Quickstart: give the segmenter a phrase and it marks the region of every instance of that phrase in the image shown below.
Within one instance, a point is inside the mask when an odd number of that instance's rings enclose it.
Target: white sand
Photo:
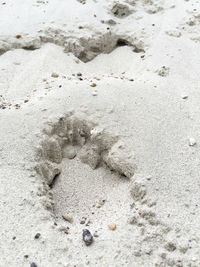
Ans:
[[[0,267],[30,266],[33,262],[39,267],[76,266],[143,267],[160,266],[200,267],[200,232],[199,228],[200,216],[200,171],[199,160],[200,124],[199,85],[200,69],[199,57],[200,51],[200,7],[198,1],[176,1],[152,0],[118,1],[127,6],[116,14],[112,14],[113,0],[88,0],[83,4],[75,0],[27,1],[1,0],[0,5],[0,163],[1,170],[0,175]],[[39,166],[45,167],[47,162],[54,161],[54,172],[60,166],[61,173],[50,188],[47,183],[51,183],[54,175],[49,173],[44,177],[37,171]],[[65,145],[73,143],[78,151],[78,155],[73,159],[62,159],[63,137],[69,138]],[[92,246],[86,246],[82,240],[82,231],[87,227],[95,237]],[[48,121],[55,129],[61,115],[65,120],[59,132],[44,134]],[[78,135],[84,121],[89,134],[85,141],[89,155],[81,148],[85,140]],[[105,130],[93,139],[92,129],[97,127]],[[67,115],[71,112],[76,127],[70,132],[70,120]],[[72,223],[65,221],[61,216],[66,213],[74,219]],[[95,157],[99,158],[100,166],[94,169],[89,166],[95,163]],[[62,142],[55,148],[50,147],[50,140]],[[90,143],[102,151],[97,153],[90,149]],[[112,223],[116,223],[116,230],[112,231],[107,226]],[[88,164],[82,162],[79,158],[81,151]],[[116,47],[116,42],[129,45]],[[116,24],[108,25],[111,18]],[[125,145],[116,147],[117,141]],[[43,155],[37,154],[41,146]],[[41,233],[39,239],[34,238],[37,233]],[[52,77],[52,73],[59,74],[57,78]],[[118,172],[132,177],[126,178]],[[121,19],[117,15],[125,13]],[[70,136],[76,139],[70,142]],[[46,143],[41,145],[43,137]],[[15,38],[18,33],[22,38]],[[79,224],[84,219],[86,224]],[[91,87],[92,82],[98,86]],[[80,72],[83,76],[76,76]]]

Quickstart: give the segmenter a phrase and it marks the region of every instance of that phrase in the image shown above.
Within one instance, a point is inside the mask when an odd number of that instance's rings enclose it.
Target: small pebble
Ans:
[[[51,77],[56,78],[60,77],[59,76],[59,74],[53,72],[51,75]]]
[[[69,229],[71,229],[67,226],[68,227],[64,226],[61,226],[57,229],[61,232],[64,232],[65,234],[69,234]]]
[[[80,224],[85,224],[85,221],[81,221]]]
[[[117,23],[112,19],[110,19],[106,21],[104,22],[110,25],[115,25]]]
[[[72,146],[68,146],[64,148],[63,151],[63,156],[64,158],[73,159],[75,158],[77,153],[74,147]]]
[[[20,39],[22,36],[19,34],[17,34],[16,37],[18,39]]]
[[[16,109],[19,109],[20,107],[20,105],[18,104],[16,104],[14,105]]]
[[[196,145],[196,140],[193,138],[189,138],[189,146],[193,146]]]
[[[88,226],[92,223],[89,219],[88,222],[87,221],[86,226]]]
[[[37,233],[34,238],[37,239],[39,239],[41,235],[40,233]]]
[[[69,222],[72,223],[73,222],[73,218],[68,214],[66,213],[62,215],[63,219],[64,219]]]
[[[94,237],[99,237],[99,236],[97,231],[94,232]]]
[[[37,267],[36,263],[32,262],[34,263],[31,263],[30,267]]]
[[[97,86],[96,83],[91,83],[90,86],[92,87],[96,87]]]
[[[149,174],[146,178],[147,180],[151,180],[152,176],[150,175]]]
[[[87,137],[87,134],[82,130],[80,130],[79,133],[80,136],[83,137]]]
[[[116,224],[114,223],[112,223],[108,225],[109,229],[114,231],[116,228]]]
[[[92,91],[92,96],[97,96],[98,95],[96,91],[94,91],[93,93]]]
[[[187,99],[188,97],[188,95],[186,94],[182,94],[181,98],[182,96],[182,99]]]
[[[81,77],[79,76],[82,76],[82,73],[78,72],[77,75],[77,76]]]
[[[5,109],[7,108],[3,105],[0,105],[0,109]]]
[[[83,229],[83,233],[82,234],[83,240],[87,246],[91,245],[93,241],[93,237],[89,230],[85,229]]]
[[[174,243],[170,242],[169,242],[164,246],[165,248],[165,249],[171,252],[175,250],[176,250],[176,245]]]

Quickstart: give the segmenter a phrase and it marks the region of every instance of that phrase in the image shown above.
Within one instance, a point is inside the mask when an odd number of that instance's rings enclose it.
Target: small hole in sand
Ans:
[[[122,39],[118,39],[116,45],[118,47],[124,46],[128,46],[129,44],[127,40]]]
[[[53,188],[55,184],[57,179],[60,174],[56,174],[53,179],[50,185],[48,186],[51,188]]]
[[[37,49],[39,49],[33,45],[31,45],[22,47],[24,50],[28,50],[33,51]]]

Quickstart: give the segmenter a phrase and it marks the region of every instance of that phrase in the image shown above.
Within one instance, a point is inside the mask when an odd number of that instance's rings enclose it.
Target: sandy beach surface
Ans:
[[[200,267],[200,262],[200,103],[200,6],[198,0],[122,0],[118,1],[108,0],[0,0],[0,185],[0,267],[82,267],[86,266],[131,267]],[[83,239],[83,229],[89,230],[93,237],[92,244],[87,244]]]

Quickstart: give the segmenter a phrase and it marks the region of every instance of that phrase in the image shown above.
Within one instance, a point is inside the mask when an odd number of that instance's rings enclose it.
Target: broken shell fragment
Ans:
[[[189,138],[189,146],[193,146],[196,145],[196,140],[193,138]]]
[[[114,223],[112,223],[108,225],[109,229],[113,231],[116,230],[116,224]]]
[[[74,222],[73,221],[73,218],[68,214],[66,213],[62,215],[63,219],[64,219],[70,223]]]

